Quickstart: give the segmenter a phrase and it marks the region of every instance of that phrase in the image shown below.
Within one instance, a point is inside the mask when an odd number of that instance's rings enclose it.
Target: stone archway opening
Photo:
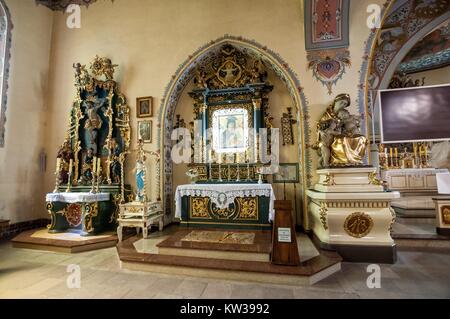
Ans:
[[[172,197],[173,189],[173,164],[171,158],[171,151],[172,145],[171,135],[174,122],[175,110],[185,87],[193,78],[198,67],[208,64],[216,57],[223,45],[231,45],[250,57],[261,60],[285,85],[296,109],[297,129],[298,133],[297,140],[299,153],[300,181],[299,192],[303,211],[302,216],[302,223],[305,229],[309,229],[308,223],[306,191],[311,184],[311,158],[309,148],[308,118],[307,102],[298,77],[283,59],[277,54],[266,47],[255,42],[238,37],[226,35],[201,47],[181,64],[167,87],[160,108],[158,134],[157,144],[161,154],[161,176],[160,185],[166,212],[166,222],[172,221],[173,217]]]

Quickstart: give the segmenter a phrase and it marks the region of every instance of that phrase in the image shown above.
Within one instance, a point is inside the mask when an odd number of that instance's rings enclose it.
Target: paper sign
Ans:
[[[291,229],[289,228],[283,228],[279,227],[278,230],[278,242],[283,242],[290,243],[291,241]]]

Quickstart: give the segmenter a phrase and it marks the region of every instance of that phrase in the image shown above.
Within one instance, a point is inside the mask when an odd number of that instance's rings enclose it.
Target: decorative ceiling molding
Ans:
[[[66,9],[69,5],[74,4],[87,7],[93,3],[97,1],[98,0],[36,0],[37,5],[43,5],[49,8],[54,11],[65,11]]]
[[[438,68],[444,67],[450,64],[450,23],[447,24],[440,27],[430,33],[417,43],[414,46],[408,53],[400,64],[397,70],[403,73],[415,73]]]
[[[377,37],[371,58],[370,73],[368,78],[371,89],[379,89],[387,73],[389,78],[391,76],[387,70],[390,69],[392,63],[402,55],[407,48],[405,44],[409,43],[433,23],[448,16],[450,11],[450,0],[437,0],[433,1],[419,0],[408,1],[394,11],[390,11],[383,23]]]

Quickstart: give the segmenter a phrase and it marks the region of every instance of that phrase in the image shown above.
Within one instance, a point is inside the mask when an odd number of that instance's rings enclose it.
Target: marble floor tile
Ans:
[[[9,243],[0,243],[0,298],[50,298],[54,299],[99,298],[215,298],[235,299],[250,298],[260,299],[275,298],[283,299],[298,298],[306,299],[311,298],[386,298],[390,299],[405,298],[411,299],[422,298],[450,298],[450,275],[447,268],[450,263],[450,253],[431,251],[398,251],[398,262],[393,265],[381,264],[381,288],[369,289],[367,285],[368,272],[366,263],[342,263],[342,271],[313,285],[294,286],[252,283],[244,281],[234,281],[182,276],[121,269],[119,259],[115,248],[109,248],[97,251],[74,254],[68,254],[12,248]],[[72,264],[79,265],[81,272],[81,288],[69,289],[66,280],[70,274],[67,267]],[[154,234],[155,239],[166,234]]]
[[[227,283],[208,283],[208,284],[200,298],[205,299],[227,299],[231,297],[232,289],[232,285]]]
[[[179,286],[175,289],[174,294],[182,296],[186,298],[196,298],[200,297],[206,288],[207,284],[207,283],[197,281],[194,279],[184,279]]]

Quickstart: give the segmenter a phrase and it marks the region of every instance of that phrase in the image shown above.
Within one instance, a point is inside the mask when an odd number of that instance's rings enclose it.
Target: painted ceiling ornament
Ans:
[[[374,46],[370,64],[368,77],[370,87],[375,90],[378,89],[392,63],[398,54],[402,54],[404,50],[404,44],[411,40],[418,32],[438,18],[448,14],[450,11],[450,0],[416,0],[412,1],[406,1],[399,6],[393,6],[394,9],[388,13],[374,41]],[[429,39],[418,44],[411,51],[410,55],[423,55],[414,59],[417,61],[410,61],[402,66],[401,72],[414,73],[414,69],[418,69],[430,68],[434,65],[440,65],[445,64],[446,55],[445,52],[445,42],[442,37],[434,37],[431,34]],[[438,47],[442,48],[441,56],[432,60],[425,55],[431,53],[430,45],[433,46],[433,50]],[[420,47],[429,40],[436,43],[432,44],[429,43],[423,47]],[[407,56],[406,59],[411,59],[413,56]],[[436,42],[441,42],[438,46]]]
[[[332,94],[332,86],[336,84],[339,79],[341,79],[346,70],[346,67],[351,67],[350,52],[346,49],[335,49],[337,50],[317,51],[312,51],[307,54],[308,65],[308,69],[312,69],[314,78],[327,87],[329,96]]]
[[[423,18],[433,18],[438,16],[450,9],[450,0],[414,0],[414,7],[415,13],[418,17]]]
[[[332,95],[332,86],[336,84],[338,80],[342,78],[346,68],[350,66],[350,54],[348,50],[349,42],[349,0],[305,0],[305,47],[307,51],[308,66],[313,72],[313,77],[326,86],[328,90],[328,94]]]
[[[87,7],[93,3],[97,1],[98,0],[36,0],[36,4],[41,5],[43,5],[49,8],[54,11],[65,11],[69,5],[74,4]]]

